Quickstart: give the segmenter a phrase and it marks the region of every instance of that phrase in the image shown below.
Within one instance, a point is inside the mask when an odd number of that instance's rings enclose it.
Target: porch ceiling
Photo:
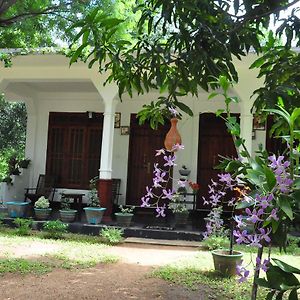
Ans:
[[[50,80],[37,80],[35,81],[10,81],[7,86],[8,89],[19,90],[30,90],[35,93],[70,93],[68,92],[75,93],[89,93],[93,92],[98,93],[94,85],[91,81],[85,80]]]

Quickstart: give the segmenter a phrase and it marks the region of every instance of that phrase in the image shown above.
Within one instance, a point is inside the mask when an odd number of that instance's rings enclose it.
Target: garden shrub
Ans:
[[[212,235],[208,237],[202,242],[205,247],[210,250],[213,250],[223,248],[228,248],[230,242],[228,238],[229,237],[223,236]]]
[[[18,227],[15,230],[15,232],[17,235],[24,236],[30,235],[31,227],[32,223],[33,223],[32,219],[18,218],[17,217],[14,221],[14,224]]]
[[[54,220],[56,221],[48,221],[44,223],[43,228],[45,231],[44,237],[46,238],[59,239],[63,237],[63,234],[67,232],[68,225],[58,220]]]
[[[103,242],[109,244],[114,245],[122,242],[123,238],[123,231],[124,230],[113,227],[105,227],[107,228],[103,228],[100,232],[100,237],[101,237]]]

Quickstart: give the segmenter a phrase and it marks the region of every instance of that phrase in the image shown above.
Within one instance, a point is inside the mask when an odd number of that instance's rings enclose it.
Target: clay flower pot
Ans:
[[[178,118],[173,118],[169,121],[171,122],[171,127],[167,134],[165,138],[164,144],[166,149],[169,151],[171,151],[172,150],[174,145],[183,143],[182,142],[181,137],[177,129]]]

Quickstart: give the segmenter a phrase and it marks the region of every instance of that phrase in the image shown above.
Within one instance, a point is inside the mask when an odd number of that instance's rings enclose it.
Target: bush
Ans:
[[[100,231],[100,235],[104,243],[110,244],[112,245],[117,244],[122,242],[123,238],[123,231],[124,230],[113,227],[106,227]]]
[[[44,235],[45,238],[59,239],[63,237],[63,234],[67,232],[68,225],[58,220],[54,221],[48,221],[44,223],[43,228],[46,232]]]
[[[210,250],[213,250],[223,248],[228,248],[230,243],[229,238],[225,236],[221,236],[211,235],[202,242],[205,247]]]
[[[16,234],[21,236],[25,236],[30,235],[31,225],[32,225],[32,221],[31,219],[17,218],[14,221],[14,223],[17,227],[15,231]]]

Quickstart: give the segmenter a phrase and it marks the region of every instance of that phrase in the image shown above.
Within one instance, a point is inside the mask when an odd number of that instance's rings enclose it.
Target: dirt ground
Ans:
[[[69,270],[57,269],[45,275],[26,275],[8,274],[0,277],[0,300],[17,299],[47,300],[58,299],[99,299],[103,300],[126,299],[161,299],[172,300],[195,299],[200,300],[205,298],[200,288],[198,291],[191,291],[184,287],[175,285],[159,279],[151,278],[148,275],[154,268],[177,260],[183,258],[195,255],[197,250],[193,248],[131,244],[125,244],[120,246],[116,246],[108,249],[108,253],[116,255],[121,258],[119,262],[114,264],[100,264],[93,268]]]

